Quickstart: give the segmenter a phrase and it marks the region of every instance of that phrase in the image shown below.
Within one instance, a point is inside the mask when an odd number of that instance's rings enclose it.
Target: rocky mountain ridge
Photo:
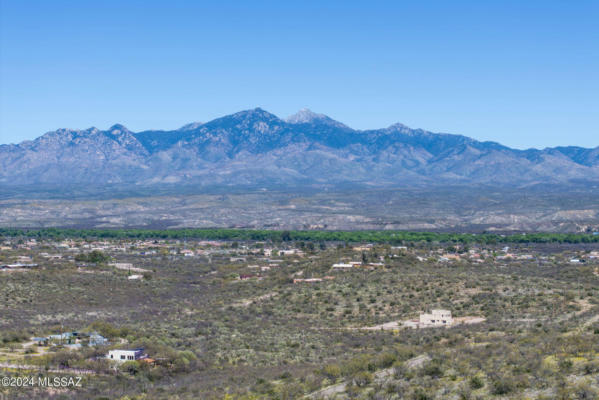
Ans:
[[[260,108],[236,113],[204,123],[191,123],[177,130],[132,132],[118,123],[107,130],[92,128],[84,130],[61,129],[47,133],[32,141],[0,146],[0,184],[10,185],[49,184],[137,184],[244,185],[270,187],[313,185],[358,184],[377,186],[459,184],[529,185],[578,181],[599,181],[599,148],[561,147],[542,149],[516,150],[494,142],[481,142],[461,135],[439,134],[395,124],[383,129],[355,130],[322,114],[317,114],[305,109],[284,120]]]

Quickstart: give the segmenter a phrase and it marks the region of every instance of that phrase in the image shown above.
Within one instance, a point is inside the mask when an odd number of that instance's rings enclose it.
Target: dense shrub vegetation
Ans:
[[[0,275],[0,362],[27,364],[39,369],[40,374],[72,373],[77,370],[87,370],[83,389],[55,393],[54,398],[163,399],[297,399],[310,394],[315,398],[335,395],[342,399],[484,399],[491,398],[572,399],[597,398],[599,371],[599,261],[590,257],[593,243],[511,243],[508,256],[503,242],[490,244],[453,240],[437,242],[441,234],[426,234],[400,248],[382,240],[370,247],[348,245],[351,240],[297,239],[298,232],[278,232],[276,240],[249,241],[235,236],[259,231],[232,230],[226,241],[203,243],[186,235],[180,239],[141,238],[150,231],[100,231],[41,230],[3,236],[0,262],[11,262],[24,255],[40,266],[26,271],[3,271]],[[362,329],[414,318],[432,308],[449,308],[455,318],[484,317],[483,323],[435,329]],[[64,331],[97,332],[111,341],[105,346],[71,349],[63,343],[48,348],[30,344],[32,338]],[[103,357],[110,348],[143,347],[153,362],[129,361],[116,366]],[[4,390],[9,398],[51,398],[47,392]],[[332,270],[333,263],[356,261],[356,267],[346,270]],[[129,264],[145,272],[118,269],[106,260]],[[2,373],[17,376],[24,373],[7,368]],[[314,282],[295,281],[299,278],[323,278]],[[102,232],[124,236],[100,238]],[[129,279],[133,273],[144,278]],[[284,254],[293,249],[303,252]]]

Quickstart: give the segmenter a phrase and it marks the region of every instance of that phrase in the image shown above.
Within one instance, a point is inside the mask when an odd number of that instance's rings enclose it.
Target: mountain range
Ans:
[[[563,147],[521,150],[513,149],[494,142],[483,142],[459,135],[434,133],[397,124],[382,129],[355,130],[322,114],[316,114],[306,108],[284,120],[260,108],[236,113],[204,123],[192,123],[171,131],[150,130],[134,133],[118,123],[107,130],[92,128],[84,130],[61,129],[47,133],[32,141],[0,145],[0,185],[73,184],[99,185],[110,184],[156,185],[160,184],[275,187],[355,184],[378,186],[453,184],[487,184],[519,186],[587,181],[599,181],[599,148]]]

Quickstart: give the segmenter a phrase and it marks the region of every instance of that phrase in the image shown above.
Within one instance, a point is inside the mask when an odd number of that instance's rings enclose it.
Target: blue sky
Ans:
[[[284,118],[305,106],[360,129],[384,127],[396,122],[437,132],[457,133],[521,148],[563,145],[599,147],[599,1],[367,1],[236,2],[226,1],[0,1],[0,144],[31,139],[56,128],[105,128],[120,122],[132,130],[173,129],[191,121],[205,121],[244,109],[261,107]]]

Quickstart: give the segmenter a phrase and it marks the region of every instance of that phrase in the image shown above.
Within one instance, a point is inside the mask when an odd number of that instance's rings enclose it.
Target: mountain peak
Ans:
[[[123,125],[121,124],[115,124],[109,128],[109,132],[113,133],[128,132],[130,131]]]
[[[286,122],[292,124],[322,124],[346,128],[345,125],[323,114],[316,113],[307,108],[303,108],[296,113],[286,118]]]
[[[403,124],[398,122],[399,123],[395,123],[389,126],[389,129],[395,129],[399,130],[404,129],[410,129],[409,127]]]
[[[322,114],[315,113],[307,108],[303,108],[296,113],[286,118],[287,123],[310,123],[316,120],[327,118],[329,118]]]
[[[275,115],[259,107],[256,108],[247,110],[244,110],[222,118],[227,118],[231,117],[235,119],[257,119],[276,120],[280,119]]]

